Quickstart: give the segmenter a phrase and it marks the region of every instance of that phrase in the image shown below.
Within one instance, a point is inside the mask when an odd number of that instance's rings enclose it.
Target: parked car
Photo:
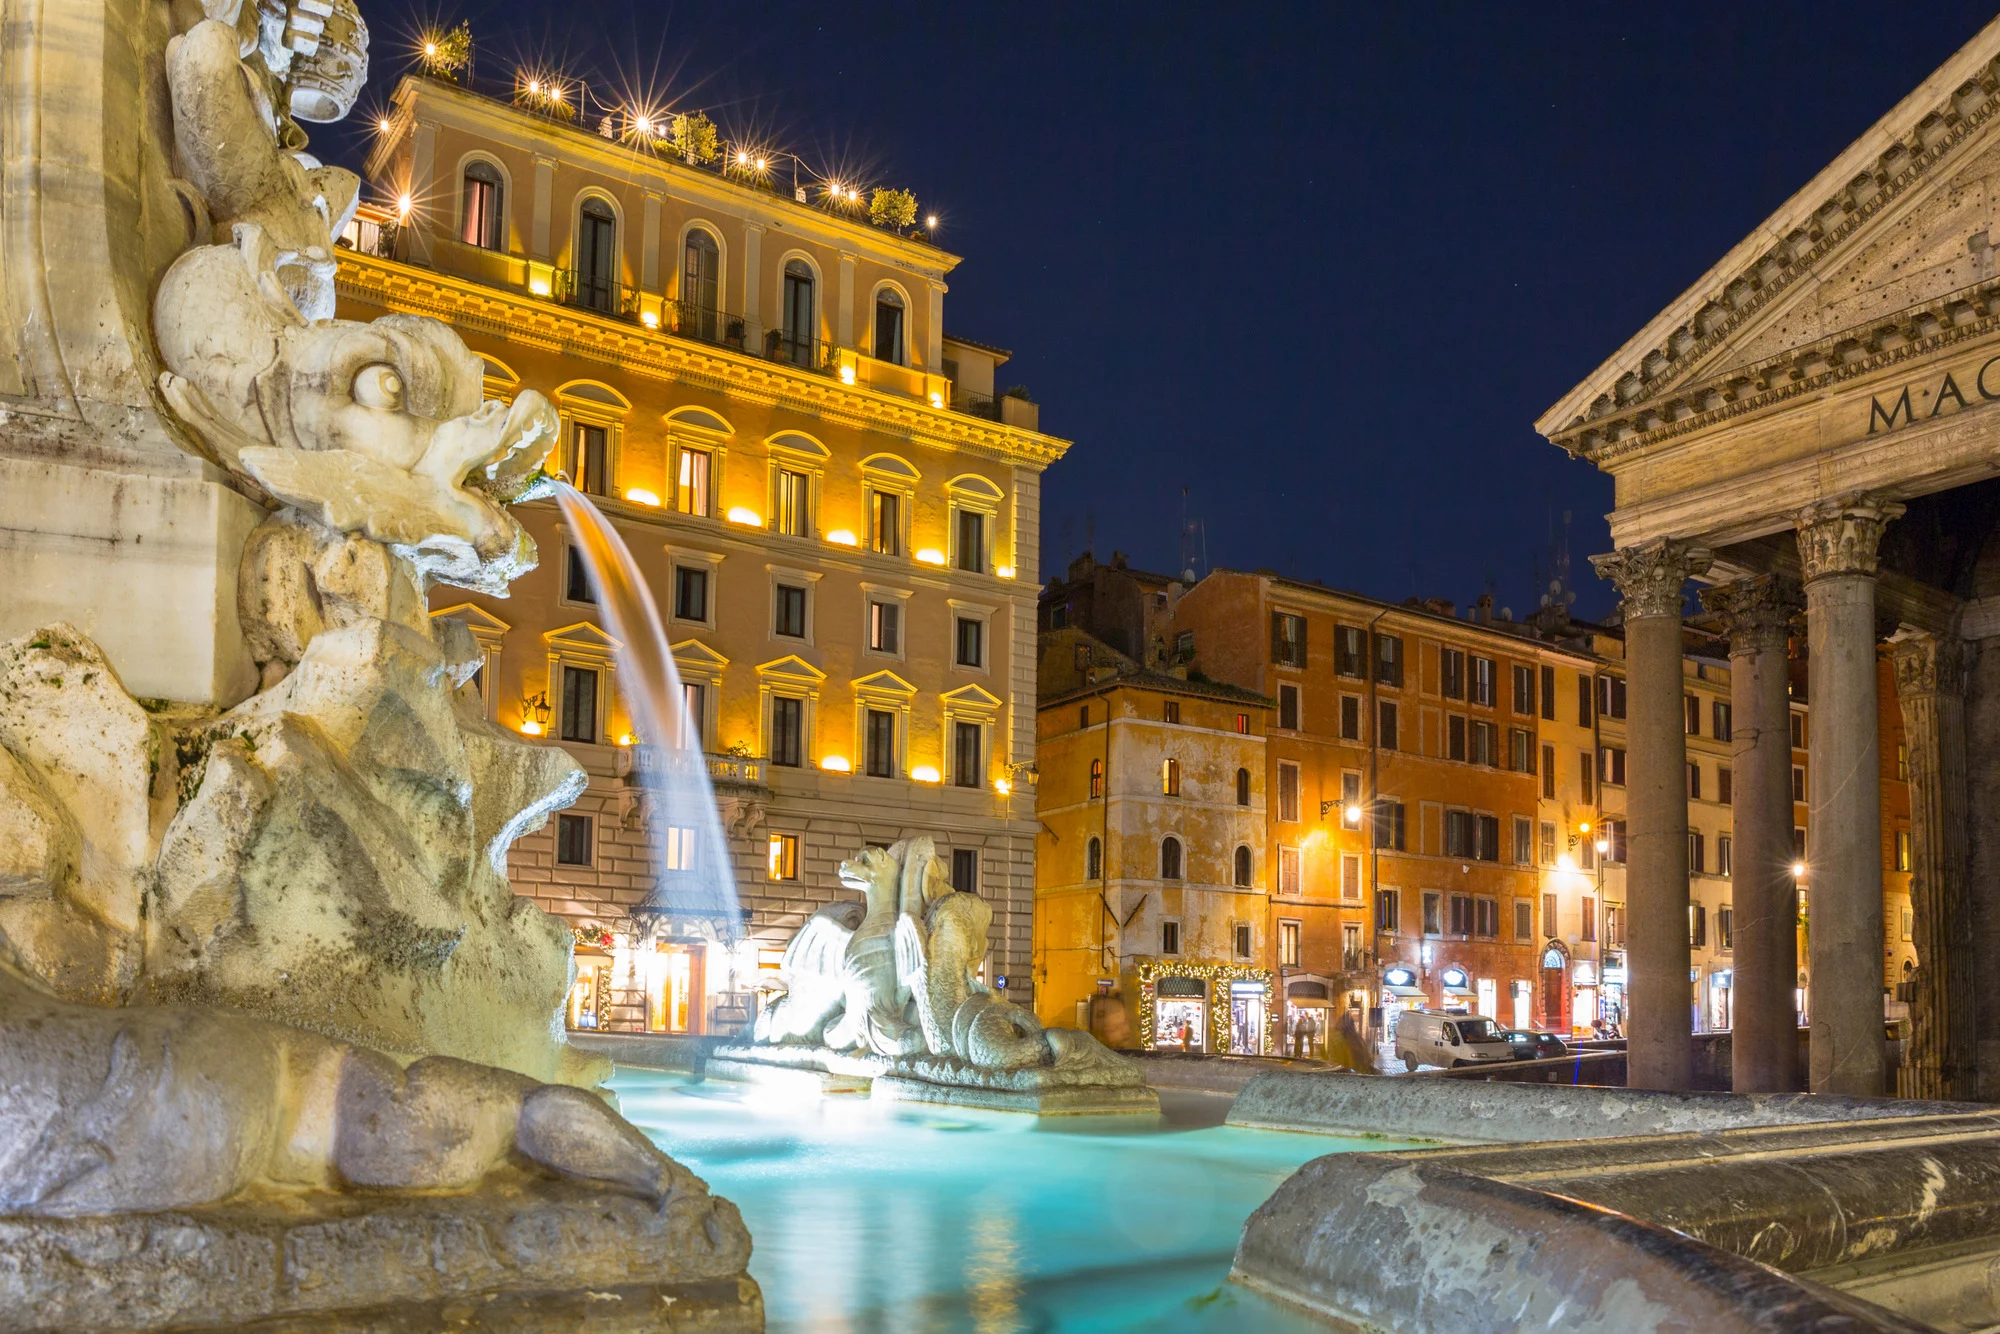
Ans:
[[[1513,1045],[1516,1060],[1525,1060],[1565,1056],[1569,1054],[1569,1047],[1555,1034],[1524,1029],[1499,1030],[1499,1036]]]
[[[1423,1064],[1448,1068],[1517,1059],[1513,1045],[1502,1038],[1492,1020],[1481,1016],[1453,1015],[1411,1010],[1396,1017],[1396,1050],[1408,1070],[1414,1072]]]

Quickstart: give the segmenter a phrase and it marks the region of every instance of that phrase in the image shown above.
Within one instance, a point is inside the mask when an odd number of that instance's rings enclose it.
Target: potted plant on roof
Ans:
[[[917,201],[913,193],[901,189],[879,188],[873,191],[869,207],[870,220],[875,224],[894,230],[909,226],[914,222],[917,211]]]
[[[718,132],[713,122],[701,111],[674,115],[671,126],[671,136],[675,152],[690,166],[699,165],[714,161],[719,155],[720,149]]]

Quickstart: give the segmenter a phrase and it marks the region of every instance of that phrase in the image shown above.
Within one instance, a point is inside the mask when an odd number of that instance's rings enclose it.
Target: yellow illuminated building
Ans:
[[[630,914],[655,886],[632,733],[612,666],[617,650],[550,501],[518,509],[542,560],[503,600],[438,588],[432,613],[460,616],[487,650],[487,666],[470,688],[491,720],[564,747],[590,772],[590,788],[574,807],[515,845],[509,870],[515,888],[577,927],[582,978],[573,1025],[699,1032],[742,1022],[758,972],[813,910],[841,894],[836,866],[864,844],[930,834],[958,884],[994,902],[993,970],[1029,993],[1034,796],[1020,788],[1033,758],[1035,597],[1041,472],[1069,446],[1039,431],[1038,409],[1021,394],[994,394],[1005,351],[945,334],[946,277],[958,262],[923,231],[892,228],[725,158],[713,170],[444,83],[409,77],[398,86],[366,170],[378,200],[348,231],[338,277],[344,319],[407,311],[443,318],[486,360],[489,398],[540,390],[562,415],[557,464],[617,526],[656,597],[713,782],[752,943],[734,953],[709,944],[714,924],[678,923],[662,946],[640,945]]]

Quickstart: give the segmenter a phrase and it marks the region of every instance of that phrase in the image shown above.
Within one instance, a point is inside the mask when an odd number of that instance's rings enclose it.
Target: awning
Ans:
[[[1330,1009],[1335,1007],[1332,1002],[1324,998],[1302,997],[1291,997],[1288,1002],[1293,1009]]]
[[[1408,998],[1425,999],[1428,995],[1427,991],[1421,988],[1413,986],[1404,986],[1385,984],[1382,991],[1386,995],[1401,998]]]

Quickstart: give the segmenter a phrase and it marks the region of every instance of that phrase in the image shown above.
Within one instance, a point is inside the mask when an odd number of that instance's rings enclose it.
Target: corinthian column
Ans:
[[[1919,960],[1912,976],[1911,1035],[1896,1091],[1903,1097],[1934,1099],[1971,1099],[1976,1095],[1974,990],[1971,911],[1965,881],[1967,797],[1963,644],[1954,636],[1921,635],[1899,641],[1893,651],[1897,690],[1905,727],[1911,812],[1912,933]]]
[[[1767,574],[1702,591],[1703,605],[1721,617],[1730,648],[1733,731],[1732,868],[1734,939],[1732,1086],[1736,1092],[1789,1092],[1799,1088],[1795,999],[1797,888],[1793,875],[1791,762],[1787,639],[1801,604],[1797,585]]]
[[[1882,865],[1875,616],[1878,543],[1885,525],[1904,512],[1899,504],[1861,497],[1813,503],[1798,514],[1798,537],[1807,601],[1811,714],[1807,890],[1811,998],[1810,1089],[1815,1092],[1880,1097],[1886,1092],[1884,1044]]]
[[[1628,954],[1628,1087],[1685,1091],[1691,1084],[1691,1013],[1686,751],[1683,702],[1682,610],[1685,581],[1708,568],[1710,553],[1681,540],[1660,539],[1592,559],[1600,575],[1614,583],[1622,594],[1628,677]]]

